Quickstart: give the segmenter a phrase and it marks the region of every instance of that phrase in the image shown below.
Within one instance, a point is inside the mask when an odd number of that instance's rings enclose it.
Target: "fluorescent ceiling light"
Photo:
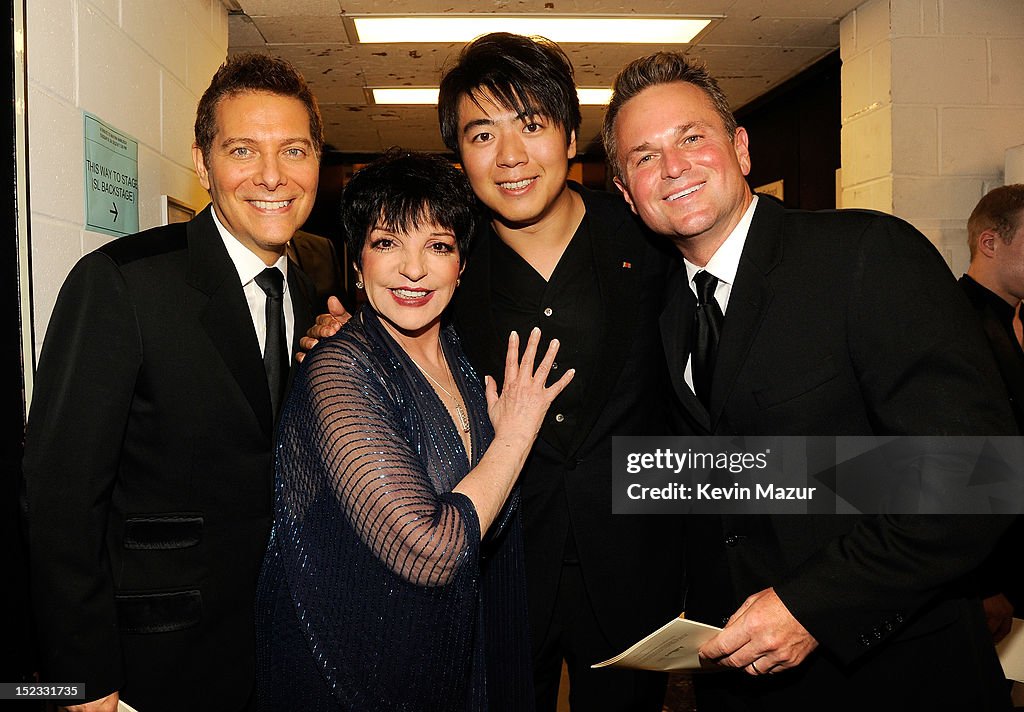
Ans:
[[[483,34],[500,31],[526,35],[539,35],[556,42],[590,43],[687,44],[710,23],[710,19],[691,19],[675,17],[636,17],[632,16],[604,17],[558,17],[522,15],[506,16],[480,14],[468,16],[385,16],[353,17],[359,43],[456,42],[467,42]]]
[[[437,105],[439,89],[435,88],[371,88],[374,103],[378,105],[403,104]]]
[[[607,105],[611,98],[612,92],[612,88],[588,88],[578,87],[577,92],[579,99],[581,105]]]
[[[375,105],[412,105],[416,104],[427,105],[436,105],[439,91],[437,87],[425,87],[413,88],[409,87],[391,88],[370,88]],[[611,88],[577,88],[580,103],[584,105],[605,105],[609,102],[611,95]]]

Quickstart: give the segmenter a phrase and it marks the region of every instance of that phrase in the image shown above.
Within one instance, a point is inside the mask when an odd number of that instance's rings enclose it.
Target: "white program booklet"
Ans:
[[[700,646],[722,629],[682,618],[676,618],[636,643],[620,654],[608,660],[594,664],[591,668],[616,667],[658,671],[691,671],[721,668],[700,659],[697,652]],[[1006,678],[1024,683],[1024,620],[1014,618],[1010,632],[996,647]]]
[[[594,664],[591,668],[598,668],[607,666],[656,671],[693,671],[711,668],[716,669],[722,668],[701,660],[697,652],[700,646],[719,632],[721,628],[693,621],[680,617],[673,620],[639,641],[623,652],[608,660]]]
[[[1014,617],[1010,633],[995,646],[1006,678],[1020,682],[1024,682],[1024,621]]]

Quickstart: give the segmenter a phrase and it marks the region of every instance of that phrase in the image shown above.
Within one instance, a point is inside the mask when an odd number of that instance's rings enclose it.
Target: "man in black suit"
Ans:
[[[978,314],[1010,397],[1019,427],[1024,431],[1024,353],[1014,331],[1015,313],[1024,298],[1024,184],[1014,184],[993,189],[977,204],[968,221],[968,243],[971,261],[968,271],[959,282]]]
[[[555,711],[563,659],[570,675],[570,707],[583,711],[661,712],[666,676],[625,670],[591,670],[590,665],[616,654],[681,612],[682,542],[680,518],[612,515],[612,436],[667,434],[669,383],[656,322],[674,256],[659,250],[617,197],[566,181],[581,119],[571,64],[554,42],[497,32],[469,43],[442,79],[438,107],[442,136],[460,160],[476,194],[490,212],[490,226],[476,238],[454,300],[454,322],[477,372],[500,378],[508,333],[540,327],[545,340],[557,338],[562,346],[551,378],[575,367],[576,378],[553,403],[521,477],[526,566],[537,711]],[[338,327],[327,314],[310,336],[326,337]]]
[[[200,182],[209,191],[213,204],[191,220],[118,239],[81,259],[69,275],[58,297],[37,370],[24,459],[33,606],[45,681],[84,683],[87,702],[68,709],[92,712],[115,710],[120,699],[142,710],[246,710],[254,684],[254,603],[256,580],[270,528],[274,423],[287,380],[291,344],[311,321],[312,282],[285,259],[285,246],[313,208],[323,139],[319,108],[302,78],[290,64],[261,54],[231,57],[217,72],[199,104],[193,156]]]
[[[752,195],[745,179],[750,167],[747,133],[738,126],[715,79],[677,53],[659,53],[633,62],[620,73],[605,121],[604,140],[623,196],[649,227],[673,240],[686,261],[670,290],[661,326],[684,432],[700,435],[900,435],[1014,434],[1015,428],[982,337],[943,260],[922,234],[892,216],[863,211],[800,212]],[[704,677],[697,688],[700,710],[1004,709],[1008,703],[979,603],[959,593],[956,582],[983,558],[1007,522],[999,517],[939,516],[694,516],[688,521],[688,615],[726,628],[701,648],[706,657],[747,672]]]
[[[968,221],[968,243],[971,260],[968,272],[958,281],[981,323],[1009,396],[1018,427],[1024,432],[1024,355],[1014,329],[1016,311],[1024,298],[1024,184],[1013,184],[994,189],[984,196],[974,209]],[[981,571],[979,581],[988,597],[983,602],[990,630],[997,641],[1008,634],[1015,610],[1019,611],[1024,603],[1024,576],[1018,563],[1024,538],[1024,522],[1018,518]]]

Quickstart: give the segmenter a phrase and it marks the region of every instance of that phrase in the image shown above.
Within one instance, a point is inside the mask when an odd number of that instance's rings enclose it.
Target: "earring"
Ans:
[[[461,283],[461,279],[459,278],[457,278],[456,283],[456,287],[458,287]]]
[[[359,281],[356,281],[355,285],[357,289],[362,289],[364,288],[364,284],[361,280],[357,280]]]

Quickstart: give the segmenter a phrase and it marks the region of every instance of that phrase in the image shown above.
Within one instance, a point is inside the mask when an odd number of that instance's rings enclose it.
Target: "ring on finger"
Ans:
[[[755,662],[757,661],[752,661],[749,665],[753,670],[756,675],[760,675],[761,671],[757,669]]]

